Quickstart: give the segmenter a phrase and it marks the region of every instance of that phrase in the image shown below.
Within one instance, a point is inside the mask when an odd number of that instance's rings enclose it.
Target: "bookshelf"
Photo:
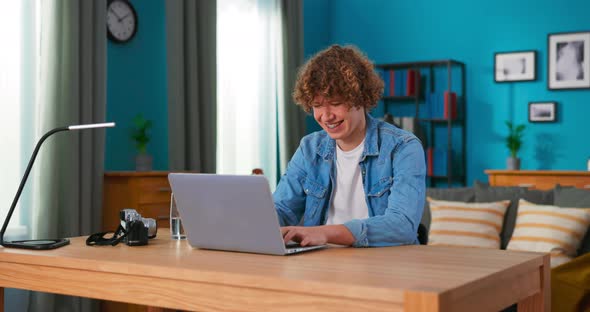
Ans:
[[[382,64],[377,64],[376,69],[382,76],[385,82],[385,90],[378,107],[374,112],[374,116],[392,120],[397,125],[416,134],[422,141],[426,155],[427,163],[427,187],[437,187],[466,186],[466,93],[465,64],[455,60],[449,59],[428,61]]]

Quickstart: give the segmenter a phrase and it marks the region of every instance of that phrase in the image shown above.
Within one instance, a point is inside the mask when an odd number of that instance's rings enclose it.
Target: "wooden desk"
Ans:
[[[574,186],[580,188],[590,188],[590,171],[562,171],[514,170],[485,170],[485,172],[489,177],[489,182],[491,186],[520,186],[535,189],[546,190],[554,188],[556,184],[560,184],[562,186]]]
[[[157,306],[185,310],[239,310],[254,311],[269,310],[388,311],[495,311],[518,302],[520,311],[550,311],[550,282],[549,255],[498,250],[425,246],[410,246],[379,248],[332,248],[290,256],[273,256],[192,249],[185,241],[174,241],[164,238],[152,240],[148,246],[131,247],[121,244],[115,247],[88,247],[84,245],[85,237],[72,238],[71,245],[51,251],[36,251],[0,248],[0,287],[15,288]]]

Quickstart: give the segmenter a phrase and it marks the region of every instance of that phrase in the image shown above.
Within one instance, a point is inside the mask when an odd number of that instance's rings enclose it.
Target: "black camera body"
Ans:
[[[124,209],[120,211],[121,225],[127,234],[124,239],[125,243],[130,246],[138,246],[147,245],[149,239],[156,237],[157,231],[157,224],[155,219],[149,218],[144,218],[134,209]]]

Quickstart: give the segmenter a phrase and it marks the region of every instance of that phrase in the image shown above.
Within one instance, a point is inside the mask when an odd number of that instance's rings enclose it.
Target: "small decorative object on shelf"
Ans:
[[[388,122],[386,123],[394,124],[394,120],[393,115],[389,114],[390,113],[385,113],[383,117],[383,121]]]
[[[590,158],[589,156],[587,163],[587,171],[590,171]]]
[[[505,121],[506,124],[509,130],[509,134],[506,138],[506,145],[510,152],[510,156],[507,160],[507,170],[520,170],[520,159],[516,156],[521,147],[525,128],[524,124],[519,125],[515,125],[509,121]]]
[[[136,171],[152,171],[152,156],[147,153],[147,145],[150,140],[149,131],[152,126],[152,121],[144,119],[144,117],[139,113],[133,120],[134,127],[132,131],[131,137],[135,143],[137,154],[135,159],[136,163]]]

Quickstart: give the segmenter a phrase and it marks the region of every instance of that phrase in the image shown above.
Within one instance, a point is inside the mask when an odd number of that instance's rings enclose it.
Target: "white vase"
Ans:
[[[520,159],[517,157],[508,157],[506,161],[507,169],[510,170],[520,170]]]

